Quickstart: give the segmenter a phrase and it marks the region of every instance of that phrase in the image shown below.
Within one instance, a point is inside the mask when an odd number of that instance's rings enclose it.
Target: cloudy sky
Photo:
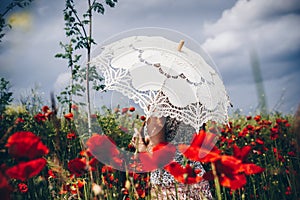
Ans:
[[[268,108],[271,111],[280,111],[286,113],[294,113],[300,101],[300,91],[299,87],[300,81],[300,25],[300,5],[298,0],[209,0],[149,0],[145,1],[137,0],[120,0],[114,9],[107,8],[105,15],[96,17],[94,23],[94,38],[99,44],[110,36],[129,29],[145,27],[160,27],[173,29],[186,34],[197,40],[210,55],[216,64],[224,82],[226,88],[234,106],[231,110],[241,109],[246,114],[255,112],[258,104],[255,82],[252,73],[250,52],[254,52],[260,65]],[[53,90],[57,91],[66,80],[67,64],[64,60],[54,58],[55,53],[63,52],[59,45],[59,41],[66,41],[63,28],[64,24],[63,17],[64,1],[60,0],[49,1],[45,0],[36,0],[28,9],[19,10],[8,17],[13,20],[16,16],[24,20],[20,22],[14,21],[15,25],[12,30],[8,31],[0,46],[0,76],[9,80],[15,93],[14,99],[18,99],[19,95],[27,91],[36,84],[40,86],[45,99],[49,98],[49,92]],[[1,13],[4,9],[8,0],[1,0],[0,7]],[[74,0],[78,3],[78,8],[85,8],[85,1]]]

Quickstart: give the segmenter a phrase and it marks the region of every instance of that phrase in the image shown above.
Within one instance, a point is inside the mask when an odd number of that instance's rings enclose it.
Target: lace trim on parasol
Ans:
[[[136,48],[131,44],[130,46],[131,48],[139,53],[138,57],[140,62],[145,64],[149,66],[153,66],[159,69],[158,70],[158,71],[167,78],[171,78],[176,79],[180,78],[185,80],[190,84],[196,86],[198,86],[206,83],[209,85],[214,85],[216,84],[212,81],[209,81],[202,77],[200,78],[200,82],[194,82],[190,80],[182,73],[178,75],[171,75],[163,70],[160,64],[161,63],[151,63],[142,57],[144,50]],[[217,74],[215,73],[209,72],[212,77]]]
[[[131,75],[127,69],[119,68],[115,68],[111,66],[111,61],[113,57],[113,54],[109,54],[104,57],[97,57],[94,61],[90,62],[97,65],[105,78],[105,89],[111,90],[115,90],[120,92],[131,99],[141,107],[144,111],[147,117],[153,116],[154,115],[158,117],[167,116],[171,117],[190,125],[194,127],[197,132],[203,124],[210,120],[222,123],[227,123],[228,119],[227,111],[226,107],[229,105],[229,101],[225,102],[219,102],[214,109],[207,109],[201,102],[197,102],[183,107],[178,107],[171,104],[167,96],[164,95],[162,91],[154,91],[150,90],[144,91],[140,91],[134,88],[132,82]]]

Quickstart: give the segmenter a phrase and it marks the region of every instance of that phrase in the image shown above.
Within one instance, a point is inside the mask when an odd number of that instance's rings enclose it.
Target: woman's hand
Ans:
[[[153,147],[162,142],[165,142],[165,117],[159,117],[161,118],[155,117],[150,117],[147,121],[147,130],[149,137],[149,145],[148,150],[152,151]]]

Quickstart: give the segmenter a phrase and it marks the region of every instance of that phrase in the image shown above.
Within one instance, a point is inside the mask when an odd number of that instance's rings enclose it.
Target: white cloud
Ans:
[[[289,88],[285,95],[290,98],[293,93],[295,99],[286,99],[285,104],[282,108],[285,112],[290,112],[300,98],[297,93],[299,80],[295,79],[292,81],[282,81],[292,73],[300,75],[298,70],[294,71],[299,59],[291,58],[288,62],[286,59],[298,54],[300,50],[300,27],[299,25],[300,17],[299,13],[300,5],[297,0],[279,0],[275,1],[271,0],[254,0],[248,1],[244,0],[240,0],[230,9],[224,11],[220,19],[213,23],[206,23],[204,26],[204,32],[207,38],[202,44],[203,48],[213,56],[221,71],[225,76],[225,81],[230,85],[229,91],[232,95],[234,100],[239,100],[238,105],[244,109],[249,102],[249,98],[253,100],[252,104],[254,107],[257,100],[255,90],[251,93],[245,93],[245,88],[249,88],[256,89],[253,81],[250,61],[250,53],[253,49],[257,52],[265,85],[266,93],[268,97],[269,108],[273,108],[279,98],[283,88]],[[281,80],[276,79],[281,76]]]
[[[66,88],[65,87],[69,85],[71,80],[71,76],[69,72],[67,72],[59,74],[54,84],[54,90],[57,91],[57,92],[62,91]]]
[[[276,1],[268,0],[263,1],[257,0],[246,1],[244,0],[239,0],[232,9],[224,11],[222,17],[215,23],[205,24],[204,31],[208,39],[204,42],[203,47],[212,53],[221,54],[228,54],[228,52],[233,51],[247,50],[250,48],[256,48],[263,53],[275,55],[284,52],[296,49],[300,43],[300,28],[298,24],[300,20],[300,16],[293,13],[291,11],[298,7],[300,9],[299,3],[295,0],[280,0]]]

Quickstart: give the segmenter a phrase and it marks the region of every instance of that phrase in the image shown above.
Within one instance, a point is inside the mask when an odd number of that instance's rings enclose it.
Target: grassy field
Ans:
[[[141,126],[144,118],[138,115],[133,107],[129,108],[118,108],[111,110],[104,108],[101,113],[92,115],[93,132],[96,132],[91,138],[83,134],[86,121],[86,115],[80,112],[77,106],[73,104],[71,112],[57,115],[56,111],[45,105],[34,113],[23,107],[10,105],[6,107],[0,117],[0,147],[1,156],[0,187],[1,199],[128,199],[151,199],[149,177],[149,173],[140,173],[129,170],[117,170],[107,164],[124,166],[121,150],[134,152],[133,147],[129,145],[134,129]],[[184,153],[187,158],[201,161],[206,171],[204,178],[210,181],[211,189],[215,199],[299,199],[299,149],[297,145],[297,118],[291,115],[284,116],[279,113],[251,116],[237,115],[232,116],[228,125],[209,123],[206,130],[197,134],[195,139]],[[171,172],[179,182],[191,183],[199,181],[195,176],[198,172],[188,166],[181,166],[173,163],[164,167]],[[206,151],[199,146],[218,135],[219,138],[206,157],[197,159],[194,152]],[[159,166],[159,160],[167,157],[166,153],[173,151],[167,148],[166,151],[154,156],[150,155],[149,159]],[[108,146],[107,139],[114,141],[116,146]],[[138,157],[140,164],[147,166],[142,157]],[[106,160],[105,164],[98,161],[99,157]],[[174,173],[177,169],[182,174]]]

